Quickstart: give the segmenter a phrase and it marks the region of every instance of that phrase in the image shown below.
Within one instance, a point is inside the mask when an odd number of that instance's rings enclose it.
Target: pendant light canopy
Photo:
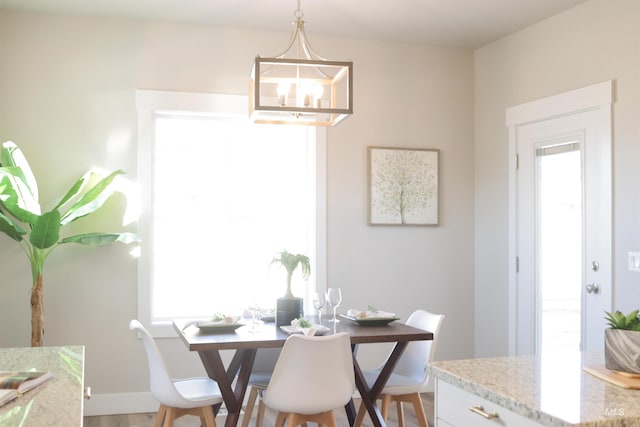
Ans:
[[[294,23],[295,27],[288,46],[284,52],[277,56],[268,58],[256,57],[250,80],[249,112],[251,120],[256,123],[283,124],[297,124],[315,126],[333,126],[352,114],[353,110],[352,92],[353,88],[353,62],[327,60],[317,55],[310,46],[306,36],[302,12],[298,1],[298,7],[294,14],[296,19]]]

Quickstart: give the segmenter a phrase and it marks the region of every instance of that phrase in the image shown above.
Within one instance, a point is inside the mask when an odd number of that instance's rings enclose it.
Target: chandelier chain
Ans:
[[[311,46],[308,40],[305,27],[305,22],[302,18],[304,15],[300,5],[302,0],[297,0],[297,8],[294,12],[294,16],[296,17],[296,21],[291,24],[295,24],[295,28],[291,35],[289,42],[285,50],[281,53],[275,56],[277,58],[285,58],[295,45],[296,45],[296,58],[300,59],[302,52],[307,60],[318,59],[323,61],[327,61],[329,60],[319,55]],[[321,69],[320,73],[328,77]]]
[[[293,14],[297,19],[301,19],[303,16],[304,15],[302,10],[301,7],[301,0],[297,0],[297,8],[294,12]]]

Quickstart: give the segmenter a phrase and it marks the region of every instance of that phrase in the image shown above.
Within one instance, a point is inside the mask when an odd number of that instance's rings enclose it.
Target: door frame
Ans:
[[[506,125],[508,129],[509,146],[508,151],[509,157],[508,164],[509,172],[508,253],[508,347],[509,355],[515,355],[520,354],[519,348],[520,334],[524,321],[520,318],[517,280],[518,259],[517,248],[517,201],[516,197],[518,160],[517,155],[517,127],[600,108],[608,108],[609,114],[609,127],[611,127],[611,106],[613,99],[613,81],[609,80],[600,83],[507,108],[506,113]],[[612,301],[614,292],[612,277],[610,277]],[[610,233],[612,232],[612,224],[610,219]],[[534,323],[536,319],[528,319]],[[611,131],[609,137],[611,144]],[[611,214],[613,209],[611,202]]]

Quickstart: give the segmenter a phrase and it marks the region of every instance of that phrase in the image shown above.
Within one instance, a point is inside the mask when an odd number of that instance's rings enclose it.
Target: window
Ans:
[[[285,272],[279,267],[270,265],[271,259],[282,249],[309,255],[312,265],[312,275],[306,286],[297,274],[293,292],[305,298],[311,289],[324,288],[324,220],[325,135],[324,130],[305,126],[251,125],[246,116],[246,97],[145,91],[137,91],[139,118],[139,179],[142,185],[144,211],[140,229],[143,239],[140,267],[138,296],[139,316],[157,336],[173,336],[171,320],[175,318],[206,318],[217,312],[239,311],[254,303],[266,308],[275,307],[275,299],[284,294]]]

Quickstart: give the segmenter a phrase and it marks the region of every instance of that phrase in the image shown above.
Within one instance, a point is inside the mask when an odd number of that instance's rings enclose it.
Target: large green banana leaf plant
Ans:
[[[113,195],[112,182],[116,176],[125,172],[118,170],[99,180],[94,176],[95,172],[88,172],[78,179],[53,208],[43,212],[39,200],[37,182],[25,157],[15,143],[7,140],[0,148],[0,231],[18,243],[29,259],[32,274],[31,305],[31,347],[43,346],[44,328],[43,274],[45,262],[53,250],[62,245],[69,243],[76,243],[89,246],[109,245],[115,242],[128,243],[140,241],[135,233],[110,233],[94,232],[63,237],[61,232],[65,226],[96,211]]]

